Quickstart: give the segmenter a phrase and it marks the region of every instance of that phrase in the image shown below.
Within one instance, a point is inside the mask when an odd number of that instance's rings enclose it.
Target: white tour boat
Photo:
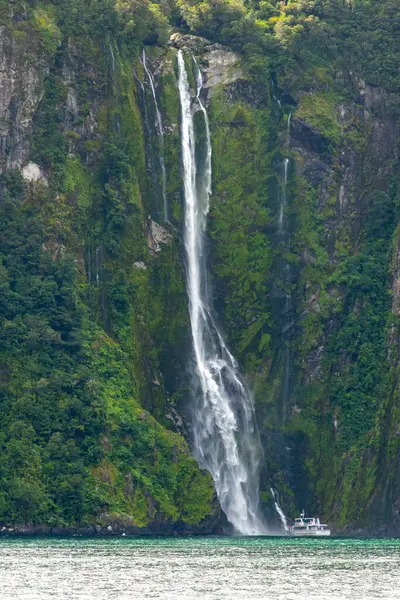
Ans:
[[[306,537],[321,536],[330,536],[331,532],[326,524],[321,524],[319,518],[310,517],[305,517],[304,511],[300,517],[295,519],[293,526],[289,528],[289,533],[294,536],[299,537],[308,536]]]

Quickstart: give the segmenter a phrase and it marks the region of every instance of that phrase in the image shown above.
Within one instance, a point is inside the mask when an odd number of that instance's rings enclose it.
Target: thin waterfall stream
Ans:
[[[166,173],[164,153],[164,133],[162,119],[157,100],[153,76],[147,65],[146,54],[143,48],[142,59],[142,64],[149,81],[154,103],[156,116],[156,128],[159,139],[160,148],[159,155],[159,159],[161,171],[161,184],[163,200],[164,220],[167,223],[169,219],[168,212],[168,207],[166,187]]]
[[[195,365],[196,369],[193,378],[193,395],[192,420],[194,453],[201,467],[207,469],[212,475],[220,504],[229,521],[239,533],[252,536],[267,532],[259,511],[259,476],[262,454],[250,395],[238,372],[236,361],[228,349],[212,316],[212,307],[207,292],[206,254],[204,240],[211,189],[211,142],[207,111],[199,96],[203,86],[201,73],[197,63],[193,62],[197,76],[197,88],[194,101],[203,114],[207,150],[205,158],[196,165],[196,142],[192,99],[183,52],[178,50],[178,81],[181,109],[181,139],[184,183],[185,209],[184,237],[187,262],[187,286]]]
[[[289,528],[287,518],[280,506],[278,500],[277,501],[275,490],[271,487],[270,489],[271,493],[274,503],[275,509],[280,519],[282,525],[285,531],[289,531]]]
[[[290,344],[292,336],[292,331],[294,323],[293,314],[293,306],[291,290],[292,270],[290,263],[283,259],[281,262],[280,273],[284,295],[284,299],[280,310],[282,321],[281,333],[283,342],[281,352],[283,368],[282,376],[282,383],[280,395],[280,400],[283,414],[285,414],[290,394],[290,383],[293,360]],[[287,215],[288,196],[287,191],[290,159],[286,156],[281,163],[281,176],[282,184],[280,194],[280,199],[277,228],[279,238],[282,244],[282,251],[289,253],[291,245],[290,232]],[[275,490],[270,488],[274,503],[274,506],[283,528],[288,531],[287,518],[276,498]],[[287,152],[289,152],[290,146],[291,114],[290,112],[287,119],[285,147]]]
[[[284,223],[283,223],[286,204],[287,199],[286,194],[288,174],[289,159],[285,158],[283,162],[283,187],[281,197],[280,207],[278,220],[279,232],[281,235],[284,234]]]

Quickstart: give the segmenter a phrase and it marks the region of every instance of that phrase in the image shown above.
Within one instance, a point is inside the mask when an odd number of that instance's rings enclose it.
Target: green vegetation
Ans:
[[[1,263],[1,332],[0,353],[2,368],[1,396],[2,416],[0,438],[2,447],[0,521],[10,523],[78,524],[101,518],[104,513],[129,514],[134,524],[142,527],[161,514],[162,518],[196,523],[210,511],[212,491],[208,475],[200,473],[182,437],[163,428],[135,401],[136,391],[131,367],[120,345],[101,332],[89,319],[89,310],[79,298],[79,275],[73,256],[65,249],[61,239],[51,240],[46,235],[45,222],[38,206],[26,199],[27,191],[18,176],[12,174],[2,180],[0,249]]]
[[[371,523],[372,510],[386,523],[400,483],[395,468],[399,450],[398,317],[391,312],[390,273],[397,275],[398,203],[396,151],[400,82],[398,66],[400,16],[396,1],[276,0],[169,0],[163,3],[144,0],[33,0],[29,2],[0,0],[0,22],[15,42],[39,77],[28,84],[43,91],[29,130],[30,160],[42,168],[47,181],[27,183],[14,168],[1,173],[0,187],[0,523],[82,524],[106,521],[110,516],[141,526],[162,522],[196,524],[211,513],[213,488],[209,476],[199,470],[183,437],[180,411],[185,408],[185,371],[190,345],[181,233],[182,205],[178,99],[175,72],[175,49],[166,45],[171,32],[198,34],[237,52],[242,73],[238,82],[215,87],[207,98],[213,146],[213,193],[209,223],[210,275],[217,313],[234,353],[252,385],[266,458],[265,483],[271,476],[290,510],[304,500],[340,525]],[[151,228],[162,219],[157,133],[152,97],[139,57],[144,47],[156,74],[157,96],[164,124],[168,203],[171,223],[166,225],[166,235],[155,252]],[[277,234],[278,201],[282,192],[282,157],[290,158],[284,241]],[[8,133],[24,115],[23,92],[16,88],[3,122]],[[281,402],[286,365],[282,348],[289,349],[293,371],[285,402]],[[291,296],[291,323],[286,322],[281,299]],[[292,113],[292,146],[287,143],[287,114]],[[13,149],[19,135],[8,137],[2,148]],[[282,264],[291,274],[285,280]],[[290,447],[291,459],[281,449]]]
[[[109,518],[140,527],[153,522],[197,524],[211,512],[213,488],[209,475],[200,471],[183,437],[172,431],[176,397],[180,396],[176,375],[180,369],[187,317],[183,274],[176,246],[171,242],[160,257],[152,257],[146,244],[147,216],[152,200],[144,193],[146,184],[143,130],[130,57],[139,47],[135,24],[128,26],[126,8],[112,3],[36,3],[31,18],[42,42],[37,50],[54,60],[44,84],[44,94],[34,118],[31,158],[45,171],[49,184],[26,184],[16,170],[2,176],[0,184],[1,231],[0,236],[1,278],[0,322],[1,406],[0,522],[59,525],[103,524]],[[101,53],[104,30],[115,36],[122,26],[120,18],[127,26],[122,49],[113,46],[113,62]],[[67,59],[72,65],[72,80],[66,81],[62,66]],[[142,9],[159,22],[157,10],[144,3]],[[169,377],[171,398],[166,394],[162,371]],[[74,88],[77,106],[69,104],[70,85]],[[86,129],[94,115],[97,124],[92,135]],[[65,44],[72,35],[73,53]]]
[[[266,301],[271,274],[272,252],[265,231],[271,221],[271,217],[267,208],[268,186],[272,175],[271,156],[265,151],[269,142],[269,110],[257,109],[242,101],[227,106],[222,88],[212,99],[211,110],[211,126],[213,133],[213,164],[215,184],[210,222],[211,235],[213,240],[212,272],[218,279],[218,287],[223,304],[220,311],[226,320],[225,324],[236,353],[242,355],[249,373],[258,368],[269,352],[271,318],[270,309]]]
[[[301,96],[296,112],[296,117],[304,120],[310,125],[318,130],[318,132],[328,139],[334,147],[339,143],[341,135],[341,130],[337,120],[335,109],[335,105],[339,99],[334,95],[315,93],[308,93]]]

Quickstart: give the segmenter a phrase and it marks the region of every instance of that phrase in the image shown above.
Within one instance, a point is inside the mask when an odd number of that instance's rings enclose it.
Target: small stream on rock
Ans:
[[[169,218],[168,213],[168,209],[166,185],[166,172],[164,150],[164,133],[161,113],[158,104],[153,75],[147,65],[147,62],[145,50],[143,48],[142,58],[142,62],[144,70],[148,78],[154,103],[155,111],[155,121],[156,129],[159,140],[160,149],[159,150],[159,160],[161,172],[161,188],[163,200],[164,222],[168,222]]]
[[[291,252],[290,220],[288,213],[288,185],[290,160],[288,156],[290,148],[291,113],[288,114],[286,129],[286,138],[284,146],[285,156],[279,166],[278,171],[281,183],[279,193],[279,200],[277,220],[277,239],[281,249],[278,267],[278,293],[279,305],[278,310],[280,326],[281,345],[280,350],[280,367],[282,371],[279,398],[283,422],[287,414],[291,391],[291,382],[294,360],[291,344],[293,338],[294,316],[294,309],[291,290],[293,276],[292,267],[285,256]],[[275,510],[284,529],[288,529],[287,519],[277,499],[276,491],[272,487],[270,488]]]

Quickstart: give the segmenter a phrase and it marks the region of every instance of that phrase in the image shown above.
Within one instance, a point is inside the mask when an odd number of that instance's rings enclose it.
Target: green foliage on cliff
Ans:
[[[341,135],[341,130],[337,120],[335,108],[338,99],[335,95],[329,94],[319,94],[315,93],[304,94],[301,96],[299,104],[296,110],[296,117],[304,120],[310,125],[318,130],[318,132],[329,140],[331,147],[335,147],[339,143]]]
[[[213,241],[213,251],[212,262],[214,275],[218,277],[218,290],[223,303],[220,313],[224,315],[225,325],[237,352],[244,357],[249,371],[259,367],[263,357],[268,356],[271,319],[267,298],[272,258],[272,252],[265,232],[271,219],[268,209],[268,187],[271,174],[271,157],[267,152],[270,122],[268,110],[261,108],[257,110],[243,100],[227,104],[223,89],[213,96],[211,106],[211,125],[213,133],[213,167],[214,185],[210,226],[210,231]]]
[[[55,6],[37,2],[33,22],[43,39],[42,49],[54,62],[44,84],[44,94],[34,118],[32,158],[46,173],[49,185],[23,182],[18,172],[1,176],[1,224],[0,245],[2,291],[0,304],[1,404],[0,522],[5,523],[47,523],[51,525],[76,525],[112,519],[140,527],[156,522],[197,524],[211,512],[213,488],[209,475],[200,471],[182,435],[173,432],[170,411],[177,412],[173,401],[167,398],[162,371],[169,372],[171,394],[179,390],[175,377],[181,365],[178,356],[185,339],[187,316],[182,267],[172,240],[158,260],[150,253],[146,241],[152,225],[147,219],[144,141],[138,98],[129,55],[140,47],[137,38],[133,46],[127,38],[135,34],[121,5],[116,11],[113,3],[60,2]],[[112,41],[106,58],[102,55],[99,35],[123,27],[128,27],[121,39],[122,50]],[[62,68],[67,60],[70,68],[67,82]],[[61,45],[51,43],[56,32]],[[144,11],[151,12],[151,6],[144,3]]]
[[[44,170],[48,183],[26,183],[12,169],[0,177],[0,448],[0,522],[71,524],[100,521],[110,513],[141,526],[160,520],[196,524],[211,512],[212,483],[191,458],[186,441],[173,429],[179,428],[179,403],[185,396],[183,373],[190,345],[180,230],[182,219],[178,100],[174,70],[175,50],[166,45],[172,29],[198,34],[240,53],[240,81],[216,87],[208,99],[213,148],[213,196],[208,230],[211,272],[216,311],[235,355],[253,384],[271,474],[293,507],[293,493],[334,517],[338,525],[366,521],[373,498],[396,483],[398,403],[397,322],[390,310],[390,246],[397,218],[396,165],[378,155],[384,147],[371,119],[375,111],[396,130],[398,97],[384,95],[364,112],[361,80],[398,93],[399,13],[396,1],[238,0],[150,2],[146,0],[35,0],[28,2],[0,0],[0,20],[18,43],[30,39],[28,61],[41,66],[44,76],[43,95],[33,119],[30,159]],[[159,152],[152,95],[138,56],[145,45],[157,67],[157,93],[164,124],[168,203],[171,223],[162,242],[154,240],[154,220],[161,221]],[[278,239],[276,228],[283,156],[292,159],[287,192],[285,241]],[[289,348],[294,366],[286,401],[280,403],[286,376],[282,348]],[[10,131],[23,110],[16,94],[4,121]],[[294,307],[289,325],[277,304],[290,293]],[[296,128],[294,150],[286,140],[286,118],[290,111]],[[287,443],[293,445],[294,460],[282,456]],[[289,265],[290,279],[284,280],[281,264]],[[269,97],[272,79],[276,98]],[[288,342],[285,326],[293,328]]]
[[[390,477],[393,485],[395,476],[386,472],[388,458],[385,454],[392,426],[387,411],[396,410],[396,399],[393,395],[393,386],[396,379],[397,352],[393,346],[395,321],[392,311],[390,291],[390,273],[393,235],[397,224],[398,197],[397,184],[386,184],[387,193],[379,190],[369,192],[358,206],[354,204],[351,209],[360,211],[357,217],[358,236],[354,235],[355,219],[348,215],[337,215],[335,255],[341,260],[329,260],[325,224],[332,216],[330,202],[323,209],[315,204],[316,194],[299,182],[297,188],[296,211],[298,230],[295,250],[307,257],[301,271],[297,300],[302,311],[300,322],[301,332],[297,337],[297,355],[312,382],[303,383],[295,392],[296,402],[300,408],[290,423],[290,429],[305,434],[309,446],[303,458],[316,505],[332,517],[338,526],[343,527],[356,524],[364,527],[383,519],[377,495],[382,492],[383,478]],[[370,514],[372,498],[376,502],[376,515]],[[307,289],[306,299],[300,294],[301,286]],[[319,373],[313,373],[313,362],[318,364]]]
[[[72,255],[58,239],[48,239],[44,214],[17,175],[2,178],[0,250],[2,291],[0,309],[1,329],[0,352],[2,366],[0,442],[2,446],[0,520],[4,523],[22,523],[77,524],[100,519],[103,513],[128,514],[133,525],[144,526],[157,517],[196,523],[210,511],[212,491],[208,475],[200,473],[182,437],[163,428],[135,400],[137,389],[130,364],[120,345],[101,332],[89,318],[89,307],[83,303],[78,289],[81,278]]]

